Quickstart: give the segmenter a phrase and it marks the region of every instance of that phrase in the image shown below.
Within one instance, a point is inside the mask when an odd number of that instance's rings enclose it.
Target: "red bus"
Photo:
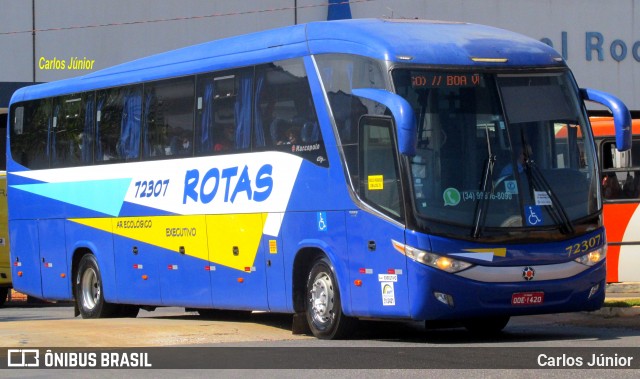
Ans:
[[[607,262],[607,282],[633,282],[640,281],[640,119],[633,120],[632,125],[633,142],[631,150],[621,153],[615,149],[615,135],[613,117],[591,117],[591,122],[599,157],[603,200],[604,221],[608,243]]]

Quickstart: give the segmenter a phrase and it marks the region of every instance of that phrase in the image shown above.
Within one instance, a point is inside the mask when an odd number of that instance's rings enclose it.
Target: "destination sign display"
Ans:
[[[453,87],[457,88],[466,87],[475,87],[483,85],[483,80],[482,75],[478,74],[452,73],[440,73],[418,72],[411,72],[411,82],[413,88],[430,88]]]

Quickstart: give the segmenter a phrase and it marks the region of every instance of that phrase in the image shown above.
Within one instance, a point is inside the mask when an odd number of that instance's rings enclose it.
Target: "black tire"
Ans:
[[[497,317],[485,318],[478,318],[465,320],[463,324],[467,330],[475,334],[485,336],[489,336],[497,334],[501,332],[506,326],[510,320],[510,316],[495,316]]]
[[[317,260],[314,264],[309,274],[306,287],[305,307],[305,311],[307,322],[314,336],[320,339],[341,339],[346,338],[351,335],[355,327],[356,319],[344,315],[342,311],[340,294],[338,284],[336,279],[330,261],[324,257]]]
[[[109,303],[104,300],[104,296],[101,275],[95,255],[87,254],[81,258],[78,268],[75,283],[75,293],[77,306],[82,318],[87,319],[117,317],[120,309],[119,305]]]
[[[10,288],[8,287],[0,287],[0,306],[3,306],[7,300]]]

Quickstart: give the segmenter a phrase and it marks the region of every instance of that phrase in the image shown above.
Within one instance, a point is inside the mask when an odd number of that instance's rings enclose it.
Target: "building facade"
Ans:
[[[15,87],[36,82],[46,82],[80,75],[156,53],[216,39],[278,27],[327,19],[332,2],[343,8],[347,5],[334,0],[267,0],[260,2],[241,0],[231,2],[194,0],[120,0],[98,1],[64,0],[0,0],[0,107],[5,107]],[[621,98],[632,110],[640,111],[640,54],[640,0],[618,0],[611,2],[596,0],[351,0],[347,7],[352,18],[414,18],[469,22],[491,25],[515,31],[550,44],[566,59],[580,85],[610,92]]]

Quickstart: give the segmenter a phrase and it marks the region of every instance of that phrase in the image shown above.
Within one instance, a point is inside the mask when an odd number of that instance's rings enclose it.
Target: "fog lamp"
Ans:
[[[451,307],[454,307],[454,301],[452,296],[451,295],[435,291],[437,292],[433,292],[434,295],[437,300]]]
[[[600,285],[601,284],[597,284],[593,286],[592,286],[589,293],[588,298],[589,299],[598,292]]]

